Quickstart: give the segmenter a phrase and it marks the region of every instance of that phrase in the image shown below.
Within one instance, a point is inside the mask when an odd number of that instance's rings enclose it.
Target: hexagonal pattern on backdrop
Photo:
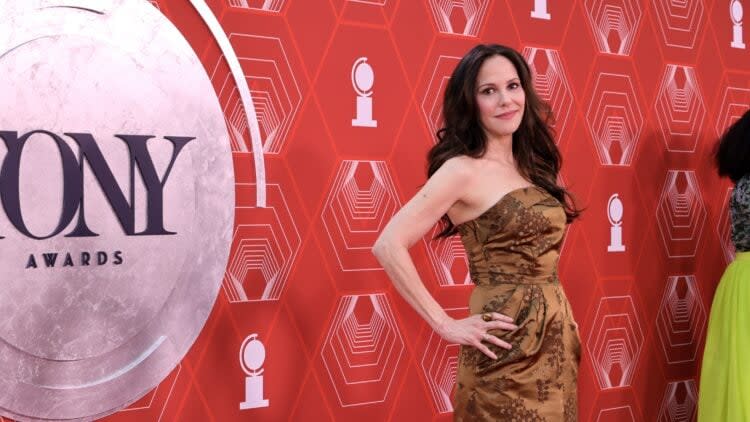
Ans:
[[[750,95],[750,30],[733,4],[750,8],[749,0],[210,0],[206,1],[228,38],[233,51],[223,51],[194,7],[184,0],[151,0],[182,31],[201,58],[223,108],[234,154],[237,204],[233,242],[221,293],[203,332],[179,367],[156,389],[109,420],[450,420],[459,347],[437,337],[399,295],[369,251],[388,219],[424,184],[425,155],[441,125],[442,97],[447,79],[463,53],[480,41],[505,44],[520,50],[532,66],[535,88],[555,109],[557,138],[564,160],[562,177],[586,211],[568,230],[560,271],[581,328],[583,351],[579,383],[579,419],[589,421],[690,421],[696,413],[698,375],[712,295],[725,264],[732,258],[727,211],[729,182],[717,178],[710,156],[716,138],[749,107]],[[412,248],[412,256],[429,290],[451,315],[465,315],[470,282],[465,255],[457,239],[432,241],[433,232]],[[242,101],[240,84],[250,89],[255,122]],[[259,128],[263,151],[253,148],[251,122]],[[227,63],[228,53],[238,58],[242,72],[234,72]],[[259,208],[255,192],[262,187],[268,202]],[[255,180],[261,162],[266,180]]]

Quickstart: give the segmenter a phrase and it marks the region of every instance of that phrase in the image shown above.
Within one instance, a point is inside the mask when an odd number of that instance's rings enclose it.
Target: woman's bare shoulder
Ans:
[[[479,165],[479,160],[465,155],[459,155],[446,160],[436,173],[441,172],[451,176],[459,178],[465,181],[470,180],[475,175]]]

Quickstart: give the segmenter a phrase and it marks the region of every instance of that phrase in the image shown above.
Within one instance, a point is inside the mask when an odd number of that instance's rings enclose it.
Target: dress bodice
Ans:
[[[457,227],[466,251],[472,280],[476,285],[487,286],[509,283],[518,284],[535,284],[557,282],[557,265],[566,223],[566,215],[560,202],[540,187],[531,186],[510,191],[479,217],[461,224]]]

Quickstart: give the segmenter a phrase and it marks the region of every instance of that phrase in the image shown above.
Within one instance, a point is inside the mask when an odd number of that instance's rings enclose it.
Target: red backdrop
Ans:
[[[522,51],[533,67],[537,90],[552,104],[559,120],[555,126],[564,161],[561,177],[586,209],[582,219],[569,227],[560,263],[560,277],[579,321],[584,349],[579,380],[581,420],[694,420],[699,368],[712,296],[723,268],[732,257],[727,212],[729,182],[717,179],[709,157],[716,136],[747,107],[750,100],[750,49],[739,47],[750,35],[730,14],[733,2],[749,7],[748,0],[265,0],[214,0],[207,2],[231,41],[252,94],[264,147],[267,208],[256,207],[256,175],[250,134],[238,91],[222,51],[198,13],[186,0],[151,1],[183,32],[203,62],[224,109],[233,144],[237,198],[233,244],[223,286],[207,324],[186,358],[154,391],[108,420],[449,420],[458,348],[438,338],[398,295],[368,250],[388,219],[424,182],[424,158],[439,125],[442,89],[458,58],[478,42],[504,43]],[[459,241],[433,242],[427,237],[412,250],[422,278],[438,301],[455,316],[464,316],[471,286]],[[262,384],[269,406],[241,411],[247,376],[239,360],[242,342],[253,333],[265,347]],[[356,126],[358,95],[351,83],[352,65],[363,56],[375,75],[370,97],[375,127]],[[622,204],[623,217],[608,214],[608,202],[615,193]],[[609,251],[620,229],[624,251]]]

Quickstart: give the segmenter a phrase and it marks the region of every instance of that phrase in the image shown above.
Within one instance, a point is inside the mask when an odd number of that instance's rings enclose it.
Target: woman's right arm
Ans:
[[[472,180],[472,172],[466,157],[457,157],[447,161],[440,169],[434,173],[422,188],[389,222],[377,240],[372,251],[401,295],[434,330],[449,342],[474,346],[492,358],[497,358],[482,341],[488,341],[505,348],[510,348],[509,344],[494,336],[485,334],[492,329],[515,329],[511,318],[495,313],[491,322],[483,321],[478,314],[458,321],[449,317],[425,287],[407,250],[426,234],[455,203],[461,200]]]

